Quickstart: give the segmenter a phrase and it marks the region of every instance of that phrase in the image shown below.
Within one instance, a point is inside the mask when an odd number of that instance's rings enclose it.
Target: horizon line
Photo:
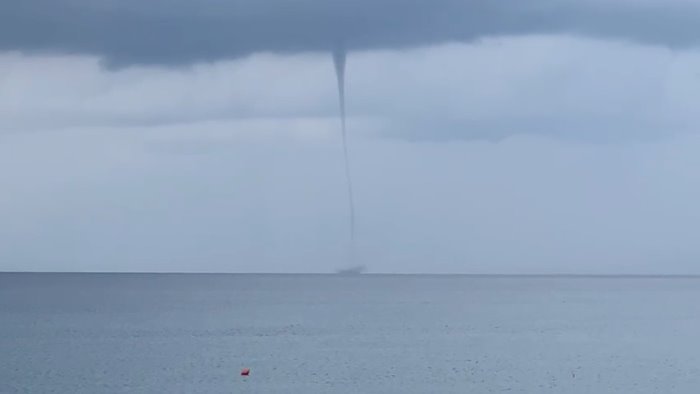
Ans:
[[[329,272],[234,272],[212,271],[191,272],[187,271],[6,271],[0,270],[0,274],[36,274],[109,275],[246,275],[294,276],[307,276],[311,275],[324,276],[446,276],[481,277],[490,277],[494,278],[501,277],[535,277],[544,278],[548,277],[597,278],[700,278],[700,274],[682,274],[676,273],[672,274],[656,273],[534,273],[425,273],[417,272],[413,273],[371,272],[352,274]]]

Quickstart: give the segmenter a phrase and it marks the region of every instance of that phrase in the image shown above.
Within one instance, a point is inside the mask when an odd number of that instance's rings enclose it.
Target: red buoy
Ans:
[[[248,368],[243,368],[241,372],[241,376],[248,376],[250,373],[250,369]]]

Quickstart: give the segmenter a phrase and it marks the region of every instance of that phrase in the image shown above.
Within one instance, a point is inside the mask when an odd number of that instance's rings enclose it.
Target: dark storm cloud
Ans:
[[[467,41],[486,36],[540,33],[564,33],[635,41],[640,43],[673,47],[690,47],[700,43],[700,6],[688,3],[652,1],[547,0],[286,0],[4,0],[0,4],[0,50],[17,50],[27,52],[85,53],[103,56],[110,64],[181,64],[238,57],[261,51],[292,52],[329,50],[341,39],[349,49],[400,48],[426,45],[450,41]]]

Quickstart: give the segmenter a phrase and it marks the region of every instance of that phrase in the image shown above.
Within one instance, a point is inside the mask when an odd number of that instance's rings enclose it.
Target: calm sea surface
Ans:
[[[0,274],[0,393],[504,393],[700,393],[700,278],[493,277],[437,276],[227,275],[33,274]],[[242,367],[251,367],[251,375],[244,379],[239,373]]]

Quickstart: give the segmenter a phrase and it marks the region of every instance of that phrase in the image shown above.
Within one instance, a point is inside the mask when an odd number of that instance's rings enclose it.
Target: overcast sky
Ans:
[[[3,0],[0,11],[0,270],[303,272],[331,272],[348,264],[348,214],[334,70],[330,51],[342,43],[348,49],[347,90],[349,147],[357,210],[357,260],[372,272],[497,273],[634,273],[700,274],[700,129],[700,6],[689,0],[539,0],[523,1],[433,0],[337,0]]]

